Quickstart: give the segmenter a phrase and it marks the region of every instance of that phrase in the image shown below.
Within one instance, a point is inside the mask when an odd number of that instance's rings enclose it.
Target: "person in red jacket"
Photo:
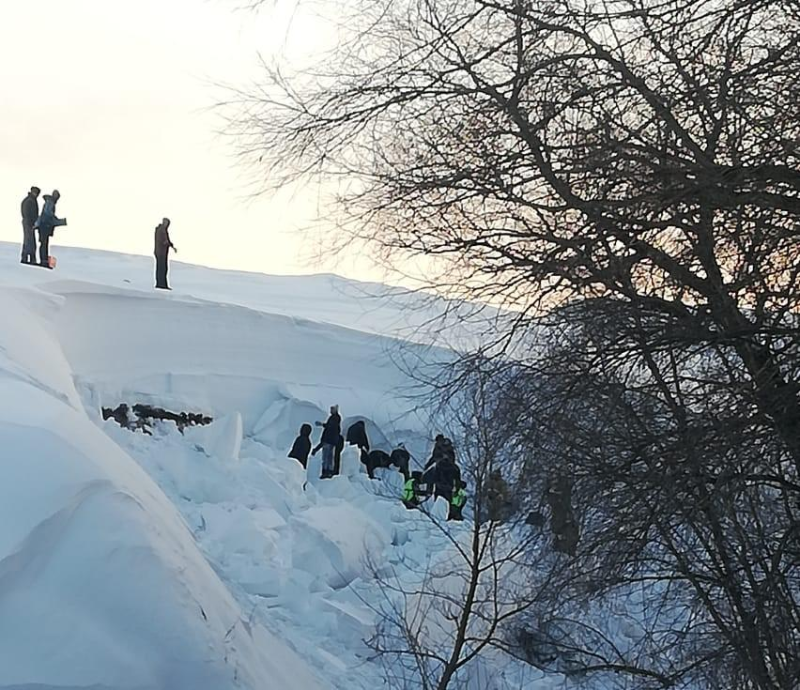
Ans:
[[[177,252],[176,247],[172,244],[168,230],[171,222],[168,218],[164,218],[160,224],[155,228],[155,248],[154,253],[156,261],[156,288],[161,289],[170,290],[167,280],[168,268],[168,257],[170,248]]]

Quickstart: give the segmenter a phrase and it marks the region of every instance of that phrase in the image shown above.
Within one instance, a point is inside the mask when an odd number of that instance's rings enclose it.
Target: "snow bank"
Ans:
[[[82,411],[67,363],[43,315],[56,313],[61,301],[31,291],[0,290],[0,307],[7,316],[0,334],[0,557],[0,686],[83,687],[154,689],[296,688],[303,690],[321,687],[303,660],[244,613],[197,548],[192,535],[170,501],[133,460],[95,426]]]
[[[404,364],[447,362],[450,353],[375,334],[396,332],[401,311],[343,295],[336,277],[276,278],[175,266],[174,285],[191,285],[185,293],[153,294],[149,260],[62,249],[56,273],[9,265],[11,288],[0,287],[0,307],[9,317],[0,328],[0,675],[0,688],[194,689],[369,690],[386,685],[382,667],[363,642],[374,633],[377,614],[391,592],[382,591],[373,577],[375,570],[412,584],[415,571],[452,553],[452,541],[419,512],[406,510],[399,500],[403,480],[397,472],[380,470],[369,481],[354,447],[343,451],[341,477],[320,481],[320,453],[304,468],[285,456],[301,424],[324,419],[329,404],[339,403],[346,427],[363,418],[374,447],[389,451],[402,440],[418,461],[425,459],[435,428],[409,392],[420,393]],[[100,409],[126,402],[212,415],[213,425],[179,431],[173,423],[155,423],[152,437],[101,419]],[[469,688],[550,687],[506,682],[490,662],[479,662]],[[434,508],[444,517],[446,504]]]

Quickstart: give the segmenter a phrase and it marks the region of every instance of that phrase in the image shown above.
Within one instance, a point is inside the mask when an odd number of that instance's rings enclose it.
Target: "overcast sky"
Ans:
[[[248,175],[234,159],[232,143],[219,136],[220,115],[208,109],[225,96],[212,82],[244,84],[258,76],[257,51],[272,53],[285,47],[286,27],[273,15],[235,11],[235,0],[0,0],[0,240],[21,241],[19,203],[30,185],[62,191],[59,214],[68,218],[69,227],[56,232],[52,254],[63,244],[151,255],[154,227],[164,215],[173,219],[172,233],[181,260],[213,266],[276,273],[300,273],[334,269],[354,277],[373,278],[378,274],[363,266],[319,265],[309,260],[315,253],[299,230],[315,219],[317,200],[310,190],[288,190],[276,199],[249,199]],[[305,32],[303,40],[314,42],[313,33]]]

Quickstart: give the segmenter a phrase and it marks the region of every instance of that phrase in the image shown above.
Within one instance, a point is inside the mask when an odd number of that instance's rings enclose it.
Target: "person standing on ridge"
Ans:
[[[295,459],[300,462],[305,470],[307,466],[308,457],[312,447],[311,436],[312,428],[310,424],[303,424],[300,429],[299,434],[295,440],[287,457]]]
[[[51,195],[44,195],[44,205],[40,216],[36,224],[39,233],[40,247],[40,266],[47,268],[52,268],[50,264],[49,245],[50,238],[53,236],[55,228],[67,225],[67,220],[56,217],[56,205],[60,198],[60,191],[54,190]]]
[[[317,426],[323,427],[320,443],[311,454],[315,454],[321,447],[323,453],[322,460],[322,468],[321,479],[330,479],[333,475],[335,450],[341,435],[341,417],[339,413],[338,405],[332,405],[330,409],[330,414],[328,420],[324,423],[317,421]]]
[[[171,222],[169,218],[163,218],[161,223],[155,228],[155,246],[154,253],[156,261],[156,283],[155,287],[158,289],[170,290],[167,279],[168,273],[168,260],[169,250],[171,249],[177,253],[177,249],[172,243],[168,232]]]
[[[36,249],[35,226],[39,216],[39,207],[38,200],[41,190],[34,185],[21,204],[21,211],[23,231],[23,241],[21,259],[21,263],[26,264],[36,264]]]

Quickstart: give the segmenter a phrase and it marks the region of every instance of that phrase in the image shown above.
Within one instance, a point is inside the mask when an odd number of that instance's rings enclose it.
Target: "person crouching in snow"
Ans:
[[[308,457],[311,451],[312,446],[311,437],[312,428],[310,424],[303,424],[300,429],[299,434],[295,440],[287,457],[298,460],[305,470],[307,467]]]
[[[171,223],[170,219],[164,218],[160,224],[155,228],[155,244],[154,253],[156,261],[156,288],[161,289],[170,290],[167,279],[168,271],[168,257],[170,248],[177,253],[176,247],[172,244],[168,230]]]
[[[348,445],[354,445],[360,450],[370,451],[370,445],[364,420],[361,420],[354,423],[348,428],[346,437]]]
[[[328,420],[325,422],[316,421],[317,426],[323,427],[320,443],[312,452],[313,456],[321,447],[322,451],[322,466],[321,479],[327,479],[332,477],[334,469],[335,450],[341,435],[341,418],[337,404],[330,407],[330,414]]]
[[[422,472],[418,471],[414,471],[404,485],[402,496],[403,503],[407,509],[416,509],[429,495],[427,488],[422,483]]]
[[[410,477],[410,454],[405,448],[404,444],[400,443],[391,453],[391,465],[397,468],[407,482]]]

